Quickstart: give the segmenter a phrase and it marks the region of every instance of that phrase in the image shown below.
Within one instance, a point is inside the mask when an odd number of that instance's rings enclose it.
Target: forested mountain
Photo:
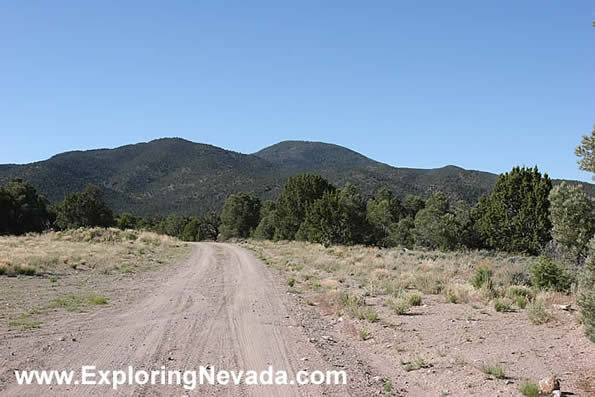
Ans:
[[[230,193],[245,192],[264,199],[276,199],[285,180],[292,175],[307,172],[320,174],[336,185],[341,186],[348,182],[359,188],[364,195],[372,195],[375,190],[385,185],[400,197],[410,193],[426,197],[435,192],[442,191],[452,198],[475,202],[480,195],[491,191],[497,176],[490,173],[467,170],[453,166],[434,169],[397,168],[375,161],[344,147],[319,142],[288,141],[282,142],[250,155],[233,152],[210,145],[196,143],[178,138],[164,138],[145,143],[123,146],[118,148],[68,152],[56,155],[47,160],[23,165],[0,165],[0,185],[15,177],[21,177],[30,183],[51,201],[61,201],[67,193],[80,190],[90,182],[104,189],[107,202],[117,212],[126,211],[138,214],[174,213],[198,215],[210,209],[219,210]],[[589,194],[593,195],[595,186],[585,183],[585,188]]]

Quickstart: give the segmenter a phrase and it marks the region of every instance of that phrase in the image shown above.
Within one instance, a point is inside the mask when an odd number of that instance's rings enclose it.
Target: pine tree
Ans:
[[[575,155],[581,158],[578,162],[579,164],[579,168],[585,171],[591,172],[595,173],[595,125],[590,135],[583,135],[581,144],[575,149]],[[591,178],[595,179],[595,175]]]

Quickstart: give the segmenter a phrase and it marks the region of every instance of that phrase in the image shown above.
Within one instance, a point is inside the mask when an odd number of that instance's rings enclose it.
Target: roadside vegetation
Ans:
[[[124,231],[114,228],[100,228],[96,227],[18,236],[0,236],[0,302],[0,327],[6,326],[10,329],[31,329],[43,327],[43,323],[54,313],[63,311],[77,313],[92,311],[102,307],[109,307],[111,302],[121,299],[126,280],[131,282],[149,272],[161,271],[165,266],[183,258],[188,250],[185,244],[174,238],[150,232],[130,230]]]
[[[595,342],[595,269],[594,260],[595,208],[593,198],[587,196],[579,186],[562,183],[554,188],[548,174],[542,174],[537,168],[516,167],[498,177],[492,193],[472,205],[463,201],[454,202],[444,193],[438,191],[426,200],[412,195],[397,197],[387,187],[379,189],[373,197],[364,197],[350,183],[339,189],[319,175],[306,174],[289,177],[277,201],[261,203],[259,199],[244,193],[231,194],[225,202],[221,214],[210,213],[191,217],[179,215],[139,217],[129,214],[114,215],[104,201],[102,191],[93,184],[69,195],[61,202],[51,205],[23,180],[17,179],[0,188],[0,234],[16,235],[53,230],[40,237],[60,240],[63,232],[83,227],[116,227],[126,234],[132,229],[150,231],[189,241],[250,238],[275,241],[299,241],[320,244],[324,247],[344,246],[365,249],[391,248],[448,253],[452,255],[479,255],[484,259],[444,265],[450,272],[440,268],[429,271],[422,268],[396,275],[390,274],[391,268],[365,269],[369,274],[356,273],[391,291],[393,311],[405,314],[415,302],[400,294],[411,284],[422,294],[443,294],[451,304],[464,303],[478,299],[492,303],[495,310],[505,313],[528,307],[537,323],[547,321],[547,312],[535,296],[505,296],[504,288],[528,286],[535,291],[552,291],[576,298],[581,308],[581,320],[590,339]],[[59,256],[48,262],[30,263],[9,258],[0,264],[0,275],[34,275],[62,262]],[[582,169],[595,173],[595,129],[585,136],[576,151]],[[519,257],[505,277],[493,257],[501,256],[503,251]],[[407,267],[405,258],[395,258],[401,271]],[[80,264],[69,258],[67,265],[76,268]],[[329,265],[329,271],[338,272],[334,265]],[[349,274],[336,281],[342,284]]]

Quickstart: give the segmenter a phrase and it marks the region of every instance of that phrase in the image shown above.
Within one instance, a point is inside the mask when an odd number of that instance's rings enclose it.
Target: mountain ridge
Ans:
[[[321,142],[301,141],[282,141],[251,154],[245,154],[177,137],[159,139],[108,149],[74,150],[53,155],[49,159],[26,164],[0,164],[0,183],[5,183],[15,177],[22,177],[52,202],[62,200],[67,193],[80,190],[88,183],[96,184],[104,190],[108,204],[117,212],[126,211],[141,215],[173,213],[198,215],[210,210],[219,210],[228,195],[242,191],[255,195],[262,199],[276,199],[286,179],[295,174],[307,172],[320,174],[339,187],[349,182],[358,187],[364,196],[370,196],[382,185],[400,196],[415,194],[425,197],[442,190],[452,199],[460,199],[473,203],[480,195],[490,193],[498,175],[487,172],[466,169],[453,165],[430,169],[394,167],[374,160],[343,146]],[[573,184],[580,183],[592,197],[595,192],[595,185],[576,181],[568,181]]]

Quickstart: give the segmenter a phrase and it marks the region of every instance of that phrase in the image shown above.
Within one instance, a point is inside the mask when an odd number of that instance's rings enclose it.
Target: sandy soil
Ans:
[[[326,295],[303,289],[301,284],[288,288],[286,274],[261,262],[251,251],[231,244],[198,243],[185,260],[154,272],[140,273],[114,281],[114,294],[120,293],[121,297],[110,294],[110,305],[87,313],[49,312],[40,329],[20,330],[0,328],[0,396],[310,396],[366,396],[381,395],[404,396],[520,396],[519,385],[523,379],[538,379],[553,373],[561,378],[564,395],[581,396],[595,395],[595,346],[587,342],[573,313],[560,311],[552,323],[539,326],[529,325],[523,312],[497,313],[490,307],[468,304],[450,305],[439,295],[424,295],[424,303],[405,316],[395,316],[373,296],[366,298],[366,305],[377,309],[381,320],[373,323],[337,315],[337,308],[329,303]],[[83,365],[93,365],[102,370],[117,370],[129,367],[148,370],[164,368],[183,371],[209,365],[216,369],[239,370],[261,370],[270,366],[288,371],[291,377],[299,370],[346,370],[349,384],[343,386],[290,385],[286,386],[224,386],[202,385],[192,392],[177,386],[122,386],[115,392],[108,386],[17,386],[12,371],[30,369],[79,369]],[[505,368],[506,378],[497,380],[481,371],[486,364]],[[360,330],[369,331],[370,339],[362,340]]]
[[[552,319],[543,325],[531,324],[526,309],[515,308],[509,312],[496,312],[493,302],[475,301],[450,303],[444,294],[423,294],[411,285],[405,292],[422,295],[422,305],[410,307],[406,313],[398,316],[386,302],[393,298],[374,284],[375,266],[386,272],[385,264],[404,266],[404,259],[391,256],[395,251],[353,247],[335,247],[328,249],[312,244],[296,243],[250,242],[245,244],[286,280],[292,280],[291,295],[295,303],[289,305],[307,330],[326,334],[353,350],[355,355],[379,374],[382,383],[393,385],[389,393],[384,387],[382,393],[389,395],[428,396],[522,396],[519,387],[528,380],[534,383],[553,374],[560,379],[562,396],[595,396],[595,345],[586,338],[574,305],[568,311],[552,306]],[[362,297],[361,310],[370,310],[377,314],[377,319],[359,318],[349,313],[347,308],[338,299],[339,291]],[[418,273],[428,266],[428,252],[408,257],[413,270]],[[445,259],[439,268],[430,267],[436,274],[451,261],[465,261],[463,257]],[[493,376],[486,368],[501,368],[503,375]],[[553,294],[553,298],[564,300],[571,296]]]
[[[324,335],[324,327],[315,327],[316,317],[307,316],[291,305],[293,297],[288,296],[280,280],[247,250],[229,244],[201,243],[195,245],[189,257],[182,262],[163,271],[161,279],[137,280],[142,297],[131,303],[123,302],[94,312],[65,315],[53,321],[46,321],[43,328],[16,332],[5,332],[0,337],[0,395],[5,396],[191,396],[198,395],[263,396],[376,395],[382,387],[381,376],[362,359],[352,346]],[[348,386],[289,386],[200,386],[194,391],[185,390],[180,386],[123,386],[116,392],[108,386],[19,386],[14,382],[13,371],[29,369],[78,369],[83,365],[95,365],[98,369],[111,370],[125,369],[130,365],[138,369],[198,369],[198,365],[210,365],[217,369],[240,370],[261,370],[271,366],[294,374],[301,369],[320,370],[345,369],[348,374]]]

